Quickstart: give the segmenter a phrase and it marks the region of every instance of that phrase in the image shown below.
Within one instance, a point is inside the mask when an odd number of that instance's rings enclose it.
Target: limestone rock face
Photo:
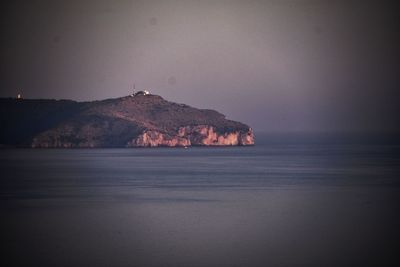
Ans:
[[[254,145],[254,137],[253,132],[251,128],[222,132],[218,132],[216,128],[212,126],[208,125],[198,125],[192,126],[181,127],[178,132],[179,136],[186,136],[190,140],[192,145],[217,146],[224,146],[247,145]]]
[[[147,95],[137,95],[99,101],[85,102],[46,100],[24,100],[0,99],[0,109],[4,109],[0,114],[3,128],[0,137],[0,145],[9,145],[39,148],[80,148],[113,147],[157,147],[161,146],[172,147],[203,146],[239,146],[254,145],[254,135],[252,129],[245,124],[231,120],[226,119],[224,115],[214,110],[200,109],[194,108],[184,104],[179,104],[168,101],[159,96],[151,94]]]
[[[213,126],[205,125],[199,125],[195,126],[190,126],[180,127],[175,135],[172,135],[151,130],[143,133],[128,143],[127,147],[146,147],[169,146],[173,147],[178,146],[239,146],[254,145],[254,137],[252,129],[250,128],[246,131],[238,131],[222,133],[218,133]]]
[[[161,133],[157,131],[151,130],[143,133],[136,138],[129,142],[128,141],[127,147],[151,147],[166,146],[173,147],[178,146],[182,147],[191,145],[190,140],[184,137],[176,136],[172,136],[165,133]]]

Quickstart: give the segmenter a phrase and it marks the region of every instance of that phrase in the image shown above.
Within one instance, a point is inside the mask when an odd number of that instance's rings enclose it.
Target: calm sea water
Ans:
[[[255,147],[199,148],[177,149],[160,148],[154,149],[91,149],[55,150],[0,149],[0,200],[2,256],[0,266],[313,266],[387,265],[399,262],[398,245],[400,238],[399,200],[400,196],[400,142],[396,136],[259,135]]]

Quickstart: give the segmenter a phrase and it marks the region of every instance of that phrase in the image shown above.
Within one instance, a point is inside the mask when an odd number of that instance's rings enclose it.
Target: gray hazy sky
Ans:
[[[7,4],[1,4],[1,33],[0,96],[14,96],[21,91],[26,98],[45,98],[91,100],[128,95],[134,82],[137,89],[147,89],[171,101],[189,104],[196,107],[216,109],[232,119],[241,121],[260,131],[400,131],[399,86],[400,82],[399,31],[400,19],[395,5],[374,1],[217,1],[103,1],[11,1]]]

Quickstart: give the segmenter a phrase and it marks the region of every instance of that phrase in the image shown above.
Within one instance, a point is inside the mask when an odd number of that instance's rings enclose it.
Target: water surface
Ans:
[[[384,265],[399,263],[396,246],[399,240],[400,142],[392,136],[262,135],[257,135],[257,146],[247,147],[169,149],[90,149],[50,150],[8,149],[0,150],[1,185],[0,190],[1,233],[5,266],[268,266],[327,266]]]

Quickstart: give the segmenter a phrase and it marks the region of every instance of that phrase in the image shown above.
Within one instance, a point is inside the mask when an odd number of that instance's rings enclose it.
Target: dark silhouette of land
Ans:
[[[157,95],[144,95],[141,94],[99,101],[79,102],[68,100],[43,100],[0,98],[0,123],[2,130],[0,134],[0,145],[5,146],[34,147],[127,147],[168,146],[212,145],[253,145],[254,141],[252,129],[248,126],[242,123],[226,119],[224,115],[214,110],[198,109],[182,104],[170,102]]]

